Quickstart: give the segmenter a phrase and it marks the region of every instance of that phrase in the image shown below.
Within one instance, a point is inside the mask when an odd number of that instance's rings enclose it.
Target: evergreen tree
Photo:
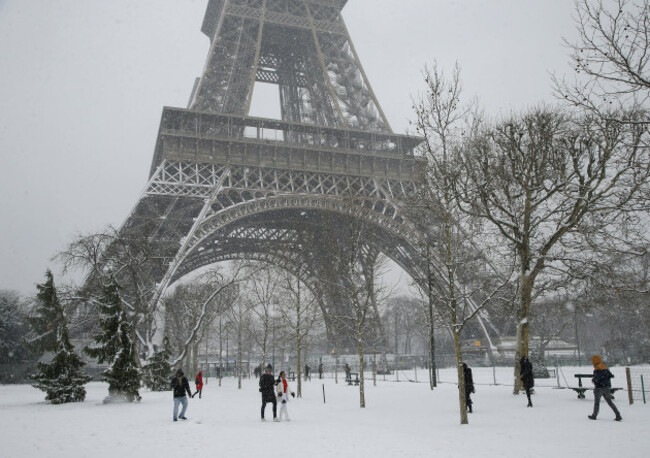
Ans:
[[[83,349],[87,354],[97,359],[100,364],[107,363],[110,367],[101,374],[109,385],[109,395],[103,402],[125,401],[127,402],[140,401],[141,398],[138,391],[140,384],[140,375],[135,358],[136,354],[134,343],[131,337],[131,330],[119,291],[120,288],[112,274],[107,284],[102,289],[102,294],[99,301],[100,315],[99,325],[103,332],[93,337],[96,345]]]
[[[48,270],[46,274],[46,283],[37,286],[38,290],[37,299],[38,306],[33,316],[27,318],[36,336],[28,341],[29,345],[34,349],[41,352],[53,352],[54,356],[50,363],[41,362],[37,363],[37,372],[30,377],[36,382],[33,386],[46,392],[46,400],[54,404],[84,401],[86,394],[85,385],[93,378],[80,371],[85,364],[74,351],[74,347],[70,342],[68,328],[63,308],[58,299],[52,273]]]
[[[162,348],[155,352],[155,353],[148,363],[144,368],[145,374],[146,374],[145,383],[152,391],[166,391],[171,389],[170,380],[172,377],[172,371],[169,361],[171,354],[170,345],[168,337],[165,335],[163,342]]]

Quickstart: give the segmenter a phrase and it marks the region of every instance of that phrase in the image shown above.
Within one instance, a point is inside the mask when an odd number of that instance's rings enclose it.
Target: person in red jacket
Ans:
[[[197,393],[199,394],[199,398],[201,398],[203,383],[202,377],[202,373],[203,372],[199,371],[195,379],[196,392],[192,395],[192,399]]]

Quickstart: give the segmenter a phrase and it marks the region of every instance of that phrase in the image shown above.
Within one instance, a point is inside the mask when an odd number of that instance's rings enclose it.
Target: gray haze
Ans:
[[[208,39],[199,31],[208,0],[0,0],[0,233],[0,289],[13,289],[28,295],[35,294],[34,285],[43,281],[45,268],[59,271],[50,258],[77,234],[100,230],[108,224],[120,226],[138,199],[146,183],[163,105],[186,107],[194,79],[201,74],[208,49]],[[425,63],[436,61],[449,74],[456,60],[461,64],[466,97],[477,95],[489,115],[497,116],[521,110],[543,101],[553,103],[549,73],[568,74],[567,53],[560,40],[575,36],[572,0],[349,0],[343,14],[358,54],[379,101],[395,132],[403,133],[413,117],[410,100],[424,89],[421,71]],[[257,95],[252,115],[268,115],[278,111]]]

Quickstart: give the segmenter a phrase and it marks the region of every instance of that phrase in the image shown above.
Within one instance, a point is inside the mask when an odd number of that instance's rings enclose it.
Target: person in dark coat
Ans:
[[[192,395],[189,383],[182,370],[178,369],[171,381],[171,386],[173,390],[174,407],[173,414],[173,421],[177,421],[177,419],[187,420],[188,419],[184,416],[188,406],[188,398],[185,393],[191,397]],[[179,404],[183,406],[180,415],[177,415]]]
[[[522,356],[520,360],[520,374],[521,380],[525,390],[528,401],[527,407],[533,407],[531,399],[531,390],[534,386],[533,367],[527,356]]]
[[[199,371],[195,379],[196,392],[190,397],[194,398],[194,397],[197,393],[199,394],[199,398],[201,398],[202,392],[203,382],[202,375],[202,371]]]
[[[475,389],[473,381],[472,370],[468,367],[467,363],[463,362],[462,365],[463,369],[463,373],[465,385],[466,405],[468,412],[473,413],[472,406],[473,403],[470,397],[471,393],[475,393]]]
[[[309,365],[305,365],[305,380],[307,380],[311,381],[310,371],[311,369]]]
[[[277,418],[277,401],[274,388],[275,386],[275,380],[272,374],[272,366],[269,364],[266,368],[265,374],[261,375],[259,382],[259,390],[262,396],[261,420],[265,422],[265,406],[270,401],[273,405],[273,421],[279,421]]]
[[[323,377],[323,366],[322,362],[320,362],[318,367],[319,375],[319,379],[322,379]]]
[[[617,408],[612,400],[611,390],[611,380],[614,376],[609,370],[607,366],[603,363],[602,358],[598,355],[594,355],[591,359],[594,368],[592,382],[594,385],[594,406],[592,415],[589,415],[588,418],[595,421],[599,412],[600,398],[603,397],[615,414],[615,421],[621,421],[622,418]]]

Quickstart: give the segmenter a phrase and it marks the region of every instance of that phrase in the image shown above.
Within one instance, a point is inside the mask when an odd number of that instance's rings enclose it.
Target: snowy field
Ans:
[[[220,388],[216,379],[209,379],[201,399],[189,399],[188,421],[172,422],[172,392],[154,393],[143,390],[141,404],[103,405],[101,401],[107,393],[106,384],[96,382],[87,385],[88,395],[84,403],[50,405],[43,402],[44,394],[28,385],[0,385],[0,458],[148,457],[209,456],[233,458],[254,456],[319,458],[352,457],[606,457],[650,457],[650,404],[636,403],[629,407],[626,391],[618,391],[616,401],[624,419],[619,423],[613,421],[614,415],[603,401],[597,422],[586,419],[592,408],[593,396],[578,400],[573,390],[557,389],[557,379],[538,380],[532,409],[526,407],[526,397],[511,395],[511,368],[473,368],[477,393],[473,395],[475,412],[469,416],[470,425],[459,425],[458,399],[453,370],[441,370],[439,387],[431,391],[427,383],[409,383],[407,379],[415,380],[415,373],[399,373],[400,382],[395,382],[395,376],[380,376],[375,387],[369,379],[366,391],[367,408],[359,409],[358,388],[335,382],[331,378],[303,383],[303,399],[291,400],[288,407],[291,422],[259,422],[260,399],[256,379],[244,380],[242,389],[238,391],[236,379],[224,379]],[[590,373],[590,367],[561,369],[568,383],[572,385],[574,372]],[[624,368],[615,367],[613,386],[625,387]],[[417,371],[419,382],[426,381],[426,371]],[[267,418],[271,418],[270,408],[267,404]],[[323,404],[323,385],[327,400]]]

